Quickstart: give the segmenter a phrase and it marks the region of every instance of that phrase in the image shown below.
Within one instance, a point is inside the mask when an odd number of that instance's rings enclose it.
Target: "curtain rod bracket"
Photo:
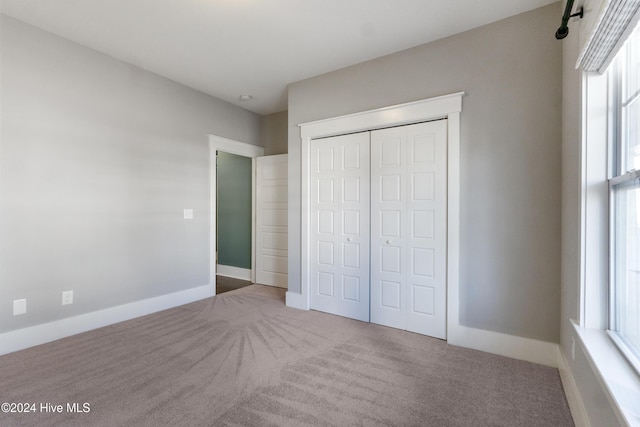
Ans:
[[[581,6],[579,10],[575,13],[569,16],[571,18],[578,16],[582,19],[584,14],[583,11],[583,7]]]
[[[574,17],[578,17],[582,19],[584,15],[584,10],[582,5],[576,13],[570,14],[573,6],[573,0],[568,0],[565,9],[562,19],[561,25],[555,34],[556,39],[560,40],[566,38],[569,33],[568,23],[569,19]]]

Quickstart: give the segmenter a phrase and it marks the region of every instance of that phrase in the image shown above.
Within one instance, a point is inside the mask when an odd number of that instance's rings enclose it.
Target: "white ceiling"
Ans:
[[[286,86],[290,83],[425,43],[552,3],[556,0],[206,0],[1,0],[2,13],[216,97],[260,114],[267,114],[285,110],[287,106]],[[240,94],[251,94],[254,98],[249,102],[239,102]]]

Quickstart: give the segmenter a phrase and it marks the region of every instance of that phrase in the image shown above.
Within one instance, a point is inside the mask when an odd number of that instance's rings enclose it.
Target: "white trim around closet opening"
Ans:
[[[301,293],[287,292],[286,305],[306,310],[310,308],[309,246],[310,238],[309,222],[310,208],[310,141],[317,138],[415,123],[442,118],[448,119],[448,146],[447,175],[448,179],[447,214],[447,265],[447,316],[448,336],[459,327],[459,296],[458,288],[459,272],[459,237],[460,149],[460,114],[462,110],[462,99],[464,91],[453,94],[402,104],[367,111],[308,123],[300,124],[302,145],[301,154]]]

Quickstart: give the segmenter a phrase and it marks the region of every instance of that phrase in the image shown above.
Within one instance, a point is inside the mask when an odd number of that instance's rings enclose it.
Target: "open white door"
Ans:
[[[287,229],[288,189],[287,185],[288,155],[280,155],[257,157],[256,162],[256,283],[260,284],[288,288],[287,274],[288,270],[288,238]]]

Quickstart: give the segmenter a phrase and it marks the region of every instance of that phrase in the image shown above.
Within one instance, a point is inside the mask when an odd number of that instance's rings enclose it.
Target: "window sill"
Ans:
[[[640,426],[640,377],[619,350],[605,331],[581,327],[572,321],[574,329],[581,342],[588,360],[594,370],[600,378],[620,417],[630,426]]]

